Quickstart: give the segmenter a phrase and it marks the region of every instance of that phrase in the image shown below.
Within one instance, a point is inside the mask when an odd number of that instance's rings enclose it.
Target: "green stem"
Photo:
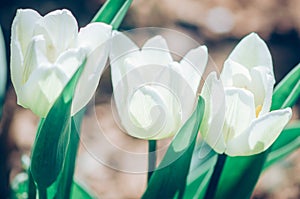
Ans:
[[[28,199],[35,199],[36,197],[36,189],[32,175],[30,169],[28,169]]]
[[[47,188],[40,188],[42,187],[38,188],[38,191],[39,199],[47,199]]]
[[[148,171],[147,182],[149,183],[151,177],[155,169],[156,165],[156,140],[149,140],[148,143],[149,144],[148,147]]]
[[[219,180],[221,176],[224,166],[226,161],[227,155],[223,154],[219,154],[218,157],[215,167],[207,189],[206,192],[204,199],[213,199],[218,186]]]

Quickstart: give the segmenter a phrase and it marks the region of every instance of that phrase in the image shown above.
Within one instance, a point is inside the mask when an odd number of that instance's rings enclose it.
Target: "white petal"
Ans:
[[[133,52],[139,51],[139,49],[133,41],[123,33],[117,31],[113,31],[112,36],[112,41],[111,43],[112,45],[110,53],[110,59],[112,63],[113,63],[121,58],[125,56],[125,57],[129,54]]]
[[[12,41],[19,43],[23,55],[24,55],[29,43],[30,42],[33,35],[34,28],[37,22],[42,18],[39,14],[39,13],[34,10],[30,9],[18,9],[12,25]]]
[[[59,55],[59,54],[69,48],[75,47],[76,43],[75,43],[78,33],[78,26],[76,20],[70,11],[64,9],[62,10],[57,10],[49,13],[42,18],[38,23],[35,29],[34,35],[42,34],[48,42],[47,43],[47,47],[49,52],[47,54],[51,56],[53,63]]]
[[[155,82],[161,85],[165,85],[172,94],[172,99],[176,98],[180,107],[179,109],[181,113],[183,123],[189,118],[193,111],[195,107],[196,99],[198,94],[197,90],[199,85],[200,79],[200,77],[197,82],[193,81],[190,80],[192,79],[187,79],[183,74],[184,69],[182,67],[178,62],[172,62],[172,63],[166,66],[162,67],[158,70],[153,71],[154,77]]]
[[[264,151],[270,147],[280,134],[283,129],[289,121],[291,117],[292,113],[290,108],[285,109],[273,111],[253,121],[248,129],[243,133],[239,136],[229,142],[227,147],[226,154],[233,156],[241,156],[252,155],[260,153]]]
[[[251,77],[248,69],[238,63],[231,60],[232,59],[227,59],[224,64],[224,66],[221,73],[221,79],[225,87],[226,86],[230,86],[234,87],[243,88],[248,87],[251,81]]]
[[[111,32],[112,28],[110,25],[103,23],[90,23],[85,27],[80,29],[78,36],[78,44],[80,48],[84,47],[88,49],[91,51],[95,50],[98,46],[103,44],[104,42],[108,42],[111,36]]]
[[[69,49],[63,53],[58,57],[56,62],[55,64],[59,66],[61,71],[63,71],[66,76],[70,79],[81,64],[86,56],[86,52],[82,49]]]
[[[144,86],[137,90],[134,94],[130,99],[128,103],[128,107],[122,107],[124,110],[123,114],[120,115],[121,117],[122,124],[128,133],[129,134],[135,137],[143,139],[161,139],[173,135],[179,127],[180,121],[175,122],[176,119],[169,108],[162,92],[154,87],[148,86]]]
[[[245,89],[233,88],[225,88],[225,98],[226,102],[225,119],[223,130],[223,131],[225,142],[227,142],[232,139],[236,137],[243,132],[248,128],[252,120],[255,119],[255,113],[254,98],[253,94],[249,91]]]
[[[24,68],[22,80],[23,85],[28,79],[33,71],[39,67],[39,65],[44,65],[49,64],[49,63],[45,55],[46,51],[45,41],[42,35],[40,35],[32,38],[32,39],[28,46],[24,59]]]
[[[268,68],[273,72],[273,67],[271,55],[267,46],[265,42],[255,33],[251,33],[242,39],[239,43],[234,49],[228,58],[250,69],[253,67],[258,66],[264,66]]]
[[[198,87],[203,73],[206,67],[207,62],[208,58],[208,55],[206,46],[200,46],[200,47],[190,50],[181,61],[180,64],[181,65],[175,64],[174,63],[172,68],[175,70],[184,78],[186,82],[188,82],[195,94],[197,93]]]
[[[17,12],[16,17],[15,17],[12,25],[11,46],[11,55],[10,64],[11,76],[12,82],[17,93],[18,93],[18,91],[22,85],[22,81],[23,77],[22,78],[24,68],[23,66],[23,62],[26,51],[33,35],[33,31],[35,24],[41,17],[36,11],[29,9],[24,9],[26,10],[19,9]]]
[[[109,50],[109,46],[108,42],[98,46],[98,47],[88,55],[86,64],[84,69],[79,80],[76,88],[72,105],[72,109],[71,114],[73,115],[83,108],[90,100],[94,94],[96,90],[99,83],[100,78],[103,71],[106,63],[107,61]]]
[[[41,117],[45,117],[48,112],[55,101],[61,92],[67,82],[67,78],[56,66],[40,66],[38,69],[34,70],[29,79],[19,91],[18,100],[18,104],[26,108],[30,108],[35,114]]]
[[[208,76],[202,89],[201,94],[205,101],[205,110],[202,122],[201,121],[200,132],[203,140],[204,140],[218,153],[223,153],[226,147],[225,142],[222,131],[223,126],[225,118],[225,95],[223,86],[221,81],[217,77],[216,73],[212,71]]]
[[[154,64],[161,65],[166,65],[173,61],[173,60],[169,51],[169,49],[165,39],[161,36],[155,36],[147,41],[142,48],[141,52],[142,54],[142,58],[143,64],[148,65],[156,65]]]
[[[20,47],[16,41],[12,40],[11,43],[11,51],[10,64],[11,80],[17,94],[18,94],[18,90],[20,89],[22,85],[23,73],[24,68],[23,65],[23,56]]]
[[[262,106],[259,116],[269,112],[271,106],[272,100],[273,88],[275,83],[275,79],[272,73],[268,68],[264,67],[254,67],[254,68],[250,70],[250,72],[252,80],[251,84],[249,85],[249,89],[253,92],[255,99],[255,105],[256,107],[260,105]]]
[[[183,68],[189,68],[191,65],[198,73],[198,74],[202,75],[205,70],[208,60],[208,51],[206,46],[198,46],[200,47],[191,50],[186,54],[180,62]]]
[[[111,50],[109,55],[111,67],[111,74],[113,86],[116,87],[120,82],[122,80],[122,76],[126,74],[133,66],[129,64],[126,64],[129,62],[125,60],[127,60],[131,58],[134,60],[138,57],[140,57],[140,53],[139,49],[126,35],[122,33],[117,31],[113,31],[113,34],[111,44]]]

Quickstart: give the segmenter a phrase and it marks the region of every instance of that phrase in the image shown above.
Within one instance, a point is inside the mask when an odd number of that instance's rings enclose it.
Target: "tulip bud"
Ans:
[[[216,75],[210,74],[211,77],[207,78],[206,84],[207,88],[203,89],[201,94],[205,101],[206,106],[208,110],[215,110],[216,103],[208,103],[222,98],[213,99],[215,90],[212,88],[218,88],[218,94],[223,96],[225,103],[224,109],[217,114],[213,111],[206,111],[200,129],[203,138],[217,153],[225,153],[230,156],[244,156],[256,154],[265,151],[277,138],[283,129],[290,120],[292,113],[290,108],[272,111],[270,113],[270,108],[272,100],[273,88],[275,81],[271,56],[266,44],[257,34],[252,33],[247,36],[238,44],[225,62],[220,76],[222,81],[217,80]],[[217,126],[222,127],[218,129],[212,128]]]
[[[57,10],[49,13],[43,17],[39,15],[36,11],[29,9],[24,10],[20,9],[17,12],[12,25],[11,48],[11,77],[17,96],[17,101],[19,105],[30,109],[36,114],[41,117],[45,117],[66,84],[74,74],[85,58],[88,58],[82,74],[80,78],[75,92],[71,111],[73,115],[86,105],[91,98],[97,86],[108,56],[108,47],[107,42],[110,38],[111,34],[111,26],[103,23],[92,23],[83,28],[78,31],[78,26],[76,20],[70,11],[66,10]]]

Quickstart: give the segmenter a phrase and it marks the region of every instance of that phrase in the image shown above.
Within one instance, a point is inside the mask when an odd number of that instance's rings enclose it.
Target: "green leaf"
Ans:
[[[187,180],[186,191],[185,189],[184,197],[185,199],[196,198],[203,198],[205,193],[211,176],[213,172],[214,166],[215,165],[217,160],[217,156],[213,149],[210,153],[203,158],[201,158],[199,163],[195,166],[195,168],[190,171]],[[192,158],[192,162],[193,164],[193,160],[196,158]],[[198,158],[198,155],[195,157]]]
[[[2,110],[5,97],[6,88],[7,70],[6,56],[5,43],[1,27],[0,25],[0,120],[2,115]]]
[[[75,169],[76,156],[80,138],[80,131],[82,119],[84,115],[85,110],[83,108],[83,110],[79,112],[74,116],[71,119],[71,133],[66,156],[61,177],[59,180],[59,184],[56,196],[56,198],[62,198],[66,199],[70,198],[72,182],[73,182],[74,169]]]
[[[274,90],[272,101],[272,105],[271,110],[276,110],[282,108],[288,107],[292,107],[296,102],[300,95],[300,64],[299,63],[298,65],[284,77],[276,87]]]
[[[41,119],[34,145],[32,155],[32,160],[30,169],[33,177],[36,183],[38,188],[45,190],[54,182],[62,169],[63,164],[66,154],[66,148],[69,140],[70,128],[70,115],[71,109],[72,99],[77,83],[82,71],[86,61],[85,59],[76,72],[67,84],[62,92],[50,110],[45,119]]]
[[[253,190],[262,169],[264,164],[264,161],[267,155],[268,154],[264,152],[257,155],[241,157],[227,157],[221,177],[219,182],[218,187],[215,198],[232,199],[238,199],[242,198],[244,199],[249,198]]]
[[[27,173],[23,173],[25,172],[19,174],[12,180],[11,187],[11,191],[10,198],[13,199],[28,199],[27,188],[28,190],[28,177]],[[75,181],[73,181],[72,186],[72,195],[71,199],[95,199],[96,197],[91,194],[91,192],[80,183]]]
[[[119,26],[126,14],[132,2],[132,0],[107,0],[92,20],[92,22],[103,22],[109,24],[113,25],[113,29],[118,29]]]
[[[72,188],[72,195],[71,199],[96,199],[96,197],[91,194],[91,191],[86,188],[82,185],[80,185],[80,183],[73,181]]]
[[[118,28],[123,20],[132,2],[132,0],[127,0],[120,9],[111,22],[111,24],[115,30],[118,29]]]
[[[266,161],[264,165],[264,169],[266,169],[275,163],[284,158],[300,147],[300,121],[296,121],[298,122],[293,122],[292,124],[287,126],[280,135],[276,141],[273,145],[268,156]]]
[[[145,192],[142,197],[143,199],[164,198],[166,199],[173,198],[179,191],[178,198],[182,198],[185,188],[187,175],[189,171],[190,164],[200,124],[202,120],[204,109],[204,101],[202,97],[199,97],[197,108],[175,136],[166,153],[163,159],[153,174],[150,180],[147,188]]]

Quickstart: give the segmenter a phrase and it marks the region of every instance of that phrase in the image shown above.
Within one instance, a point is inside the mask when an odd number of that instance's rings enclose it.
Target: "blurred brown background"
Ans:
[[[187,0],[183,1],[177,0],[133,0],[133,4],[120,28],[122,31],[138,27],[163,27],[177,30],[188,35],[200,43],[207,45],[211,56],[220,69],[223,62],[236,44],[242,37],[251,32],[257,32],[267,42],[273,57],[275,74],[277,82],[300,61],[300,0],[294,0],[207,0]],[[3,177],[0,181],[5,184],[5,179],[9,173],[10,179],[20,171],[20,157],[22,153],[30,154],[30,149],[33,141],[38,120],[30,111],[22,109],[15,104],[16,100],[12,87],[9,83],[7,87],[8,92],[4,113],[0,128],[1,139],[5,139],[5,151],[0,151],[0,155],[7,161],[6,168],[0,168]],[[138,198],[145,188],[146,177],[145,175],[120,172],[103,165],[91,157],[82,145],[78,156],[76,176],[90,187],[102,198]],[[10,27],[17,8],[32,8],[38,10],[43,15],[55,9],[67,8],[72,11],[81,26],[87,25],[105,0],[51,0],[2,0],[0,4],[0,22],[5,36],[7,51],[9,58],[9,47]],[[286,198],[295,199],[300,198],[300,151],[298,150],[288,158],[267,171],[260,180],[255,190],[253,198]],[[134,146],[136,151],[147,151],[147,146],[145,142],[134,139],[122,134],[114,122],[111,114],[109,96],[111,89],[109,71],[106,71],[102,79],[101,89],[105,92],[108,97],[101,99],[96,107],[97,116],[99,120],[103,121],[103,129],[109,132],[110,139],[115,140],[125,146]],[[94,139],[97,133],[96,126],[91,122],[92,118],[88,114],[83,123],[83,132],[88,132],[89,144],[97,150],[102,150],[101,141]],[[107,158],[111,161],[120,164],[126,164],[126,158],[122,158],[111,151],[107,151]],[[299,118],[298,107],[294,107],[294,118]]]

